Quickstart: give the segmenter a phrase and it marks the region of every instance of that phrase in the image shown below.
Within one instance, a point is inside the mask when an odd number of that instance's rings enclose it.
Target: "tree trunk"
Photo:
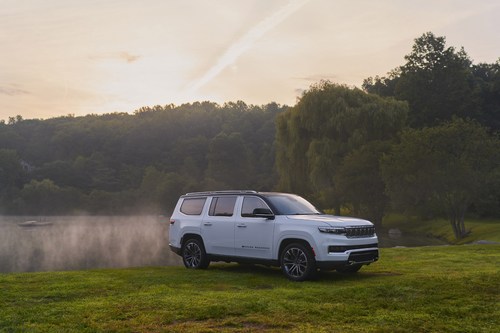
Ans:
[[[456,240],[459,240],[460,238],[460,233],[457,227],[456,218],[453,214],[450,219],[450,221],[454,234]]]
[[[459,207],[461,208],[453,209],[453,210],[450,215],[450,222],[456,239],[458,240],[463,239],[466,235],[467,233],[465,229],[465,225],[464,221],[466,208],[464,207]]]
[[[335,203],[334,208],[334,214],[338,216],[341,216],[341,204],[339,203]]]

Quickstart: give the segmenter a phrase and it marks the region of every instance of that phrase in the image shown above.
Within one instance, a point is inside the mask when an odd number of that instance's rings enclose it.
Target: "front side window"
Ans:
[[[233,214],[234,208],[236,201],[236,197],[231,197],[225,196],[223,197],[216,197],[212,198],[212,201],[210,206],[209,215],[212,216],[232,216]]]
[[[241,216],[244,217],[253,217],[254,215],[254,210],[259,208],[268,209],[270,209],[269,208],[265,202],[261,199],[257,197],[251,196],[244,198],[242,207]]]
[[[180,209],[181,212],[187,215],[200,215],[202,212],[206,199],[207,198],[187,198],[189,199],[184,199]]]

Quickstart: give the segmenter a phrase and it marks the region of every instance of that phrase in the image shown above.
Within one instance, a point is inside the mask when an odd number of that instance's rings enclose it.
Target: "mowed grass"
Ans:
[[[500,327],[500,245],[468,245],[458,246],[382,249],[380,261],[364,268],[358,274],[347,275],[323,271],[315,281],[296,283],[286,280],[278,269],[234,264],[213,264],[205,271],[188,270],[182,267],[172,267],[6,274],[0,274],[0,332],[337,332],[498,332]]]

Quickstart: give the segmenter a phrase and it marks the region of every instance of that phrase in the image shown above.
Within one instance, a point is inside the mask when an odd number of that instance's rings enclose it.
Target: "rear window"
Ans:
[[[200,215],[202,212],[206,199],[207,198],[187,198],[189,199],[184,199],[180,209],[181,212],[187,215]]]
[[[236,197],[214,197],[212,200],[209,212],[210,217],[211,216],[232,216],[233,214],[235,204],[236,200]]]

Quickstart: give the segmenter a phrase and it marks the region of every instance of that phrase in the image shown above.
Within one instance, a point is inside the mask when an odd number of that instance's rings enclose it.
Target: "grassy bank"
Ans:
[[[406,235],[410,235],[418,238],[427,237],[427,243],[432,244],[432,239],[436,239],[436,246],[439,241],[450,244],[467,244],[483,240],[500,243],[500,221],[491,219],[478,219],[468,218],[465,222],[466,230],[470,231],[466,237],[460,240],[455,239],[452,228],[449,221],[445,219],[436,219],[424,221],[417,218],[410,218],[394,214],[385,218],[383,223],[384,229],[382,232],[386,232],[392,228],[396,228],[402,231]]]
[[[191,271],[177,267],[10,274],[0,274],[0,332],[38,332],[71,331],[94,332],[102,331],[121,332],[348,332],[495,332],[500,326],[500,245],[472,245],[464,246],[382,249],[381,261],[362,269],[357,275],[343,275],[333,272],[322,273],[317,281],[298,283],[288,282],[278,269],[241,266],[234,264],[213,264],[206,271]]]

